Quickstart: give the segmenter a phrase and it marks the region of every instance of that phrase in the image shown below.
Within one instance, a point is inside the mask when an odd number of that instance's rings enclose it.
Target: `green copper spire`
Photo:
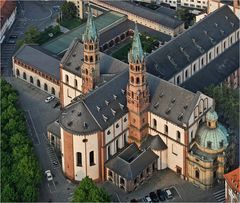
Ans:
[[[98,38],[98,36],[94,21],[93,21],[91,9],[89,6],[88,20],[87,18],[86,28],[84,33],[82,37],[83,42],[86,41],[96,41]]]
[[[144,58],[144,54],[141,43],[139,33],[137,28],[137,24],[135,24],[135,27],[133,40],[132,47],[128,54],[128,61],[134,63],[138,62],[136,61],[142,62]]]

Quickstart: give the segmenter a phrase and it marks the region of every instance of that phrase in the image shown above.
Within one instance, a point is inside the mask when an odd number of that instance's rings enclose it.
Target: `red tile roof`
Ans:
[[[7,19],[9,18],[16,7],[16,2],[14,1],[4,0],[0,0],[1,18],[1,29]]]
[[[233,190],[238,192],[239,194],[240,190],[240,167],[224,175],[224,177],[228,184]]]

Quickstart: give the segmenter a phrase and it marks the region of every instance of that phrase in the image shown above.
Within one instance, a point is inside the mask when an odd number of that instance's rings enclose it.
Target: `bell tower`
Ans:
[[[136,144],[140,145],[143,138],[148,135],[148,118],[149,96],[149,90],[146,79],[146,70],[145,57],[143,52],[141,43],[138,30],[135,24],[135,28],[133,40],[132,47],[128,54],[129,70],[129,82],[127,88],[127,104],[129,111],[129,135],[128,140],[131,144],[131,142],[136,142]]]
[[[97,31],[94,22],[92,18],[92,14],[89,6],[89,12],[87,21],[86,25],[86,29],[82,37],[82,40],[84,44],[84,61],[83,66],[81,70],[83,83],[82,86],[82,90],[84,94],[86,94],[90,91],[93,90],[96,85],[99,81],[100,79],[99,50],[99,39]]]

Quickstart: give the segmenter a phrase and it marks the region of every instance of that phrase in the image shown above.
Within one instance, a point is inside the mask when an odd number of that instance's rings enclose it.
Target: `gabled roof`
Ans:
[[[139,150],[136,144],[134,143],[133,143],[128,146],[121,152],[115,157],[109,160],[105,165],[105,166],[113,171],[122,177],[127,179],[128,180],[133,180],[139,175],[143,172],[144,168],[145,169],[157,159],[158,157],[151,149],[143,150],[144,151]]]
[[[180,85],[184,88],[189,90],[190,91],[194,92],[198,91],[202,91],[207,87],[211,85],[217,85],[224,81],[225,79],[239,68],[239,41],[233,45],[226,50],[221,54],[202,69],[192,76],[187,80],[183,83]]]
[[[63,64],[64,69],[76,75],[81,75],[81,67],[83,64],[83,51],[84,47],[82,43],[76,38],[75,38],[73,42],[71,44],[68,50],[63,57],[61,61],[62,66]],[[101,75],[106,74],[110,74],[114,75],[121,72],[127,68],[129,66],[125,63],[121,61],[101,52],[100,53],[100,71]]]
[[[105,4],[108,4],[119,9],[129,12],[135,15],[149,20],[160,24],[167,27],[174,29],[183,24],[183,22],[175,18],[169,16],[162,13],[147,9],[147,8],[140,6],[136,6],[136,5],[126,1],[104,1]]]
[[[60,123],[62,120],[61,126],[66,129],[80,135],[85,133],[86,130],[79,127],[75,122],[78,123],[88,122],[89,126],[88,132],[90,132],[92,124],[94,132],[98,127],[98,130],[105,130],[128,112],[126,96],[126,89],[129,77],[129,71],[126,70],[91,92],[80,101],[72,105],[65,107],[65,108],[61,116]],[[171,83],[163,80],[150,74],[146,74],[150,92],[150,106],[149,111],[159,116],[164,118],[177,125],[184,127],[188,121],[199,97],[200,93],[195,94]],[[85,116],[77,117],[72,117],[72,111],[75,112],[84,111]],[[75,124],[70,127],[66,124],[71,121]]]
[[[185,68],[194,61],[209,50],[218,43],[227,37],[231,33],[239,29],[239,20],[235,14],[231,10],[228,6],[224,6],[213,12],[206,17],[178,36],[167,43],[162,47],[157,50],[151,54],[146,58],[147,63],[148,71],[152,74],[167,80],[171,79],[173,76]]]
[[[24,45],[12,56],[15,58],[33,67],[46,74],[50,75],[58,80],[60,80],[60,71],[59,67],[60,61],[58,58],[52,56],[50,52],[44,49],[37,45]]]
[[[159,135],[151,136],[153,135],[148,135],[143,141],[140,147],[142,149],[147,149],[149,148],[153,150],[159,151],[166,150],[168,148],[166,144],[163,141]]]

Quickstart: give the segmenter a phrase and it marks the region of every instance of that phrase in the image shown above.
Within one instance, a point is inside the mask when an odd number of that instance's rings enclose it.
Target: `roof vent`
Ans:
[[[155,109],[158,108],[159,104],[159,102],[157,102],[154,106]]]
[[[116,111],[115,110],[111,108],[111,110],[114,117],[116,113]]]
[[[103,114],[102,115],[105,122],[108,120],[108,117]]]
[[[109,101],[105,100],[105,104],[108,106],[109,105]]]
[[[232,27],[234,27],[234,23],[230,22],[232,23],[230,23]]]
[[[96,106],[98,112],[99,112],[101,108],[98,106]]]
[[[115,100],[117,99],[117,95],[113,94],[114,101]]]
[[[70,61],[65,64],[68,66],[72,65],[71,64],[71,62]]]
[[[164,112],[167,114],[169,114],[171,111],[171,107],[170,107]]]
[[[208,34],[208,33],[205,29],[204,32],[207,36]]]
[[[67,123],[68,126],[72,126],[73,122],[71,121]]]
[[[83,125],[86,130],[88,127],[88,125],[85,121]]]
[[[177,98],[172,98],[171,103],[175,103],[176,99]]]
[[[185,114],[181,113],[178,117],[178,119],[180,122],[183,118],[183,115]]]
[[[164,93],[162,91],[159,96],[160,98],[164,96]]]
[[[222,35],[224,34],[224,30],[221,29],[220,31]]]
[[[82,115],[80,111],[78,114],[79,117]]]
[[[123,104],[119,103],[119,105],[121,109],[122,111],[124,107],[124,105]]]
[[[184,105],[184,106],[185,111],[188,107],[188,105]]]
[[[125,90],[123,89],[121,89],[122,94],[125,94]]]
[[[173,59],[169,54],[168,57],[168,58],[171,64],[175,67],[177,67],[177,65]]]
[[[76,111],[74,109],[70,112],[74,113]]]

